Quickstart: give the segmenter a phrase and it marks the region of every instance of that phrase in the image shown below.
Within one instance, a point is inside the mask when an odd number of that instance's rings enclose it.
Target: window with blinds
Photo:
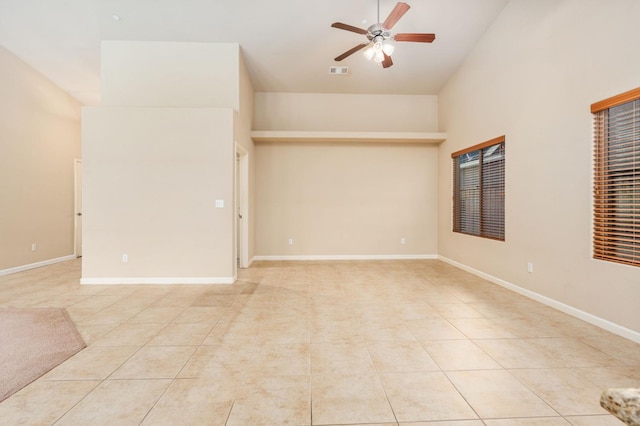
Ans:
[[[591,111],[594,115],[594,150],[595,154],[594,169],[594,232],[593,236],[594,258],[631,265],[640,266],[640,88],[639,88],[591,105]]]
[[[453,202],[453,231],[488,238],[504,241],[505,237],[504,217],[505,195],[505,137],[501,136],[486,142],[452,154],[454,187]]]

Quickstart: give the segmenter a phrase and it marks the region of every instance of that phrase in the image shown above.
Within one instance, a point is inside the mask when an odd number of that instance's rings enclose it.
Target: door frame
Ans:
[[[79,226],[79,222],[81,222],[82,206],[82,159],[78,158],[74,158],[74,254],[77,258],[82,256],[82,230],[78,231]],[[77,235],[80,231],[80,236]],[[80,198],[80,204],[78,201]]]
[[[249,207],[249,154],[246,149],[236,142],[236,151],[237,161],[235,161],[235,172],[238,179],[234,179],[234,185],[238,182],[239,187],[234,193],[234,205],[235,219],[234,223],[235,245],[234,258],[239,251],[239,267],[244,269],[249,267]],[[242,216],[241,220],[238,215]]]

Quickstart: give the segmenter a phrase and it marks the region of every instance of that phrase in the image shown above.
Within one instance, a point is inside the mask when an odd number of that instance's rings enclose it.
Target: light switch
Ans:
[[[224,200],[216,200],[215,203],[215,207],[218,208],[224,208]]]

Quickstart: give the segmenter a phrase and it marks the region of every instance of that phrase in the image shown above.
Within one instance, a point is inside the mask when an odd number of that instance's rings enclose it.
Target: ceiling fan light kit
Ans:
[[[367,30],[339,22],[332,23],[331,27],[361,34],[366,36],[369,42],[360,44],[338,56],[333,60],[340,61],[365,47],[364,55],[366,59],[382,64],[383,68],[387,68],[393,65],[391,56],[395,48],[393,41],[398,41],[432,43],[435,39],[435,34],[427,33],[403,33],[392,35],[390,30],[398,21],[411,7],[407,4],[399,1],[384,22],[380,24],[379,11],[379,0],[378,1],[378,23],[371,25]]]

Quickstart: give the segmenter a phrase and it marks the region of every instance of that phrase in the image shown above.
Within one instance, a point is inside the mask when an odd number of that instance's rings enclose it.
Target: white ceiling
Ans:
[[[366,40],[365,36],[332,28],[330,24],[337,21],[363,28],[377,22],[377,0],[325,0],[312,2],[303,0],[0,0],[0,44],[39,71],[84,104],[98,106],[100,97],[100,40],[144,40],[212,42],[236,42],[240,45],[256,91],[269,92],[402,94],[436,94],[460,64],[479,38],[500,12],[508,0],[405,0],[412,7],[395,26],[393,32],[424,32],[437,34],[433,44],[413,43],[397,43],[393,57],[394,65],[386,70],[357,53],[337,64],[333,58]],[[397,0],[380,0],[380,14],[383,21],[396,4]],[[336,64],[351,67],[348,76],[329,75],[328,68]],[[120,22],[111,18],[115,13],[121,17]]]

